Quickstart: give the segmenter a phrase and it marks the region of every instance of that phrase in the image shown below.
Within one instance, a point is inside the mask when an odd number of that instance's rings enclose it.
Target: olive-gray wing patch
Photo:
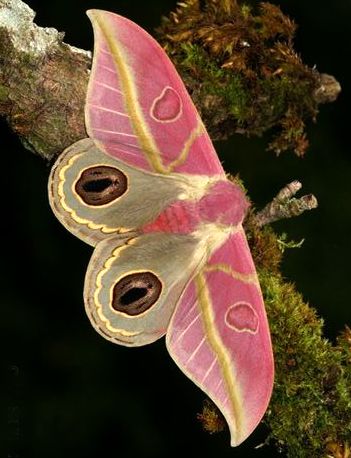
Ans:
[[[112,237],[99,243],[95,249],[86,274],[84,296],[86,311],[93,326],[106,339],[127,346],[138,346],[150,343],[164,335],[173,312],[184,290],[205,260],[206,252],[204,244],[192,235],[162,234],[150,234],[139,235],[124,242]]]
[[[62,153],[52,168],[48,186],[50,204],[56,216],[67,229],[82,240],[94,246],[100,241],[115,234],[133,231],[154,220],[171,202],[176,201],[184,190],[181,181],[174,176],[167,176],[149,172],[130,166],[107,155],[94,145],[91,139],[87,138],[74,143]]]

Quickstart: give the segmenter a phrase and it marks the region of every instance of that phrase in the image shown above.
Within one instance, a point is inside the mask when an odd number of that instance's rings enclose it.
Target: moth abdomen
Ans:
[[[155,232],[160,232],[177,234],[189,234],[195,231],[201,221],[199,215],[197,202],[191,201],[177,201],[169,206],[157,216],[155,220],[147,224],[142,227],[142,232],[146,233]]]

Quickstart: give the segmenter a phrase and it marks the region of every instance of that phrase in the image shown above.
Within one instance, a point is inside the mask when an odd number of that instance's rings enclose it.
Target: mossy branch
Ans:
[[[173,59],[183,79],[187,85],[213,140],[226,139],[236,132],[249,136],[259,135],[273,128],[278,132],[267,147],[278,154],[286,150],[292,150],[301,157],[309,147],[305,125],[308,120],[314,121],[317,115],[319,104],[334,101],[342,88],[333,76],[322,73],[305,65],[293,48],[293,40],[296,27],[295,23],[283,13],[278,6],[265,2],[260,3],[255,9],[246,4],[231,0],[185,0],[178,4],[177,10],[163,19],[161,25],[158,29],[159,39]]]
[[[274,126],[282,129],[270,145],[277,153],[289,148],[302,156],[308,144],[305,128],[307,119],[315,119],[319,104],[334,100],[341,88],[334,78],[306,67],[292,48],[295,24],[274,5],[262,3],[257,12],[232,0],[184,0],[169,17],[164,19],[158,33],[161,40],[174,61],[197,105],[213,138],[228,138],[234,131],[257,136]],[[273,201],[259,213],[251,212],[244,223],[261,283],[271,327],[276,365],[275,390],[265,420],[271,431],[270,438],[291,457],[347,457],[350,453],[348,442],[351,436],[351,334],[348,327],[340,336],[335,347],[322,336],[322,321],[291,284],[283,280],[279,270],[284,249],[293,245],[282,241],[267,224],[278,218],[291,216],[315,205],[312,197],[292,198],[300,185],[296,181],[283,189]],[[34,12],[20,0],[0,0],[0,113],[19,136],[26,147],[46,159],[51,159],[75,141],[86,136],[83,112],[91,58],[90,53],[65,44],[62,33],[33,24]],[[209,430],[221,429],[224,425],[208,403],[201,417]]]

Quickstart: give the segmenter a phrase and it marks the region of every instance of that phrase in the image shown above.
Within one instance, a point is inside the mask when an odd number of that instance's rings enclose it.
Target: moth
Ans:
[[[271,396],[274,369],[269,329],[258,279],[242,225],[248,202],[240,186],[228,180],[205,128],[175,68],[158,43],[140,27],[126,18],[102,10],[89,10],[88,14],[94,30],[94,54],[85,107],[85,118],[88,137],[73,144],[61,154],[52,169],[48,185],[50,205],[60,222],[73,234],[95,248],[86,273],[84,292],[85,309],[93,327],[106,339],[123,346],[139,346],[151,343],[165,335],[167,348],[171,356],[183,372],[212,399],[222,412],[229,426],[232,446],[236,446],[246,439],[261,420]]]

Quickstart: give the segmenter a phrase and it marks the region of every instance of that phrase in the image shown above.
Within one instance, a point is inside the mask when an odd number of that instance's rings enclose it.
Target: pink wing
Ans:
[[[189,285],[171,320],[167,335],[167,347],[172,357],[184,373],[204,391],[216,404],[225,416],[231,432],[231,445],[236,446],[246,439],[258,424],[265,412],[271,395],[274,375],[273,358],[269,330],[260,288],[244,232],[241,228],[240,231],[232,235],[212,256],[206,266]]]
[[[89,84],[86,105],[86,125],[89,136],[107,153],[131,165],[160,173],[183,172],[211,175],[225,174],[208,135],[184,85],[171,62],[159,44],[141,28],[126,18],[108,12],[97,10],[89,10],[88,14],[94,29],[95,44],[93,64]]]

